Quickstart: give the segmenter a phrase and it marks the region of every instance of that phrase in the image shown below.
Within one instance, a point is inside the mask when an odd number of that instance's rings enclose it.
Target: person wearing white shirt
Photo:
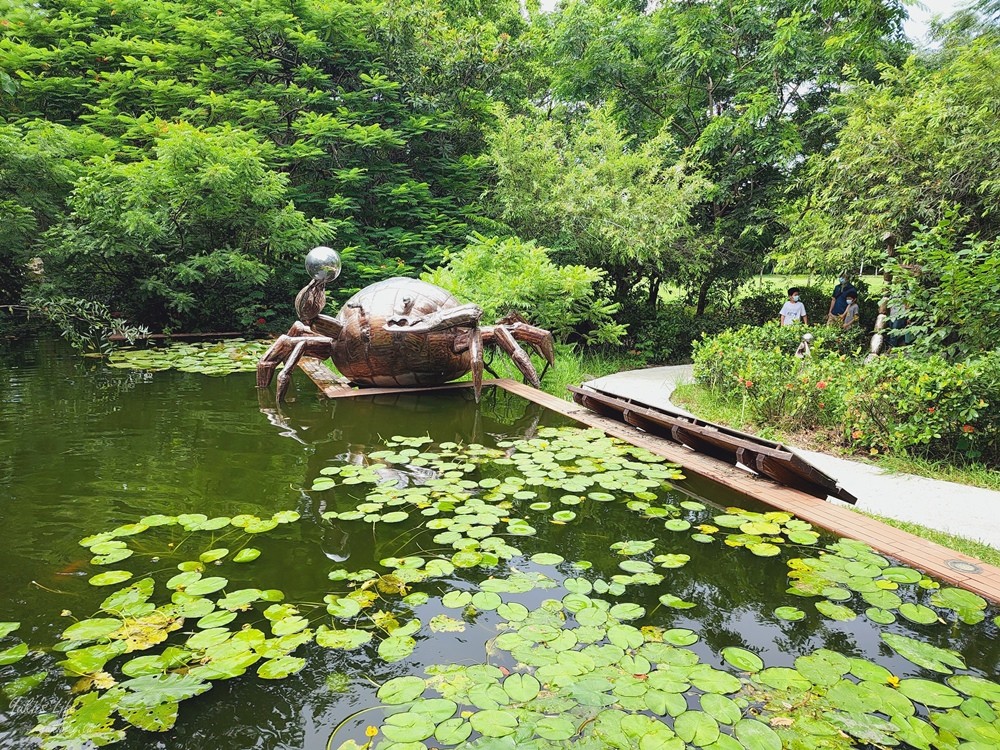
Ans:
[[[792,325],[801,321],[804,325],[808,325],[808,318],[804,304],[800,300],[799,288],[792,287],[788,291],[788,300],[785,302],[780,311],[781,326]]]

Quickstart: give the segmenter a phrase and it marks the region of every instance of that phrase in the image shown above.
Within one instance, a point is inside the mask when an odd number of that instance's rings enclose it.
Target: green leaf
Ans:
[[[112,570],[92,576],[88,582],[92,586],[105,586],[123,582],[132,578],[133,574],[130,572],[122,570]]]
[[[258,549],[248,547],[243,549],[242,549],[233,556],[232,561],[238,563],[245,563],[250,562],[258,558],[261,553]]]
[[[20,622],[0,622],[0,638],[2,638],[17,630],[21,624]]]
[[[943,649],[915,639],[892,633],[882,633],[880,638],[901,656],[919,666],[946,674],[952,674],[952,668],[965,669],[966,667],[963,657],[958,652],[948,649]]]
[[[408,712],[394,714],[386,718],[381,727],[381,731],[388,740],[401,743],[416,743],[431,737],[435,730],[435,724],[428,717],[416,712]]]
[[[390,663],[402,660],[410,655],[416,646],[416,640],[409,636],[390,636],[381,642],[378,647],[378,654],[385,661]]]
[[[216,592],[224,588],[229,583],[227,579],[222,577],[209,577],[205,578],[201,578],[186,586],[184,590],[188,594],[194,596],[202,596]]]
[[[378,700],[389,705],[397,705],[411,702],[420,697],[426,689],[426,684],[424,680],[415,676],[404,676],[389,680],[380,687],[377,693]]]
[[[780,737],[775,731],[765,724],[754,719],[743,719],[734,726],[734,734],[744,747],[753,750],[782,750],[782,742]]]
[[[722,650],[721,654],[726,661],[734,667],[739,670],[752,673],[760,671],[763,667],[763,661],[754,653],[742,648],[734,647],[727,647]]]
[[[257,668],[257,675],[263,679],[282,679],[301,670],[305,666],[306,662],[304,658],[285,655],[265,661]]]
[[[916,678],[900,680],[898,687],[899,692],[914,701],[930,707],[947,708],[960,705],[964,699],[956,690],[946,685],[928,680]]]
[[[677,717],[674,722],[674,732],[684,741],[700,747],[704,747],[716,741],[720,734],[718,722],[708,714],[700,711],[689,710]]]
[[[83,641],[99,640],[105,638],[122,627],[124,623],[118,618],[92,618],[74,623],[64,630],[61,637],[66,640]]]
[[[795,607],[787,606],[783,606],[775,609],[773,614],[780,619],[787,621],[795,621],[802,620],[805,616],[805,612]]]
[[[29,653],[29,649],[26,643],[20,643],[0,651],[0,666],[13,664],[19,661]]]
[[[923,605],[908,602],[901,605],[898,610],[899,614],[911,621],[920,624],[932,624],[938,622],[938,617],[935,611]]]
[[[537,696],[541,688],[539,681],[533,676],[529,674],[511,673],[502,683],[503,688],[514,702],[523,703],[531,700]]]
[[[849,621],[854,620],[857,616],[853,610],[843,605],[839,605],[829,601],[816,602],[815,606],[818,611],[831,619],[839,621]]]
[[[512,734],[518,727],[518,720],[511,712],[493,709],[485,709],[477,712],[470,717],[470,722],[474,730],[487,737],[502,737]]]

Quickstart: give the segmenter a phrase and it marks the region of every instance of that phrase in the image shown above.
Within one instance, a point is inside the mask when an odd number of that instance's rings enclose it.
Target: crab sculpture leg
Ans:
[[[547,362],[545,370],[554,363],[554,349],[552,336],[549,331],[526,323],[515,313],[503,319],[493,326],[488,326],[481,329],[483,345],[495,344],[507,353],[528,382],[535,388],[540,388],[540,377],[535,369],[527,352],[519,345],[519,341],[529,345]]]
[[[334,343],[340,332],[341,324],[335,319],[319,313],[325,305],[325,280],[312,280],[296,297],[295,306],[299,320],[294,323],[287,334],[280,336],[265,353],[257,365],[257,388],[268,388],[279,361],[285,364],[277,378],[276,401],[279,405],[285,395],[294,369],[303,355],[323,359],[330,357]],[[317,333],[311,326],[316,326],[322,333]]]

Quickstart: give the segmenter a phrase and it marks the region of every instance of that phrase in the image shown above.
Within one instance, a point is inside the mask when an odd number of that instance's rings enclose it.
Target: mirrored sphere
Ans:
[[[310,250],[305,259],[305,267],[310,277],[318,281],[333,281],[340,275],[342,265],[340,255],[330,247],[320,246]]]

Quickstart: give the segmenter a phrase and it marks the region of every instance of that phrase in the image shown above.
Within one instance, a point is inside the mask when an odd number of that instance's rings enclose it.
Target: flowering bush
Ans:
[[[931,458],[939,458],[958,453],[972,459],[990,462],[1000,459],[1000,350],[983,357],[959,363],[950,363],[939,357],[926,358],[882,357],[848,375],[844,384],[845,422],[849,440],[854,446],[872,451],[901,450]]]
[[[804,331],[799,326],[783,327],[770,324],[755,328],[744,328],[695,342],[694,373],[700,383],[744,410],[744,418],[757,423],[800,429],[821,426],[841,428],[845,445],[868,452],[902,451],[930,458],[945,458],[959,455],[987,463],[1000,459],[1000,350],[963,363],[950,363],[939,357],[920,359],[897,356],[881,357],[866,365],[857,348],[847,355],[844,332],[821,326],[808,329],[813,335],[810,357],[797,358],[793,355]]]
[[[789,326],[784,327],[770,323],[759,327],[746,327],[696,342],[694,354],[695,375],[698,381],[726,399],[743,406],[747,420],[798,428],[838,425],[844,412],[840,385],[843,372],[853,367],[846,355],[840,354],[845,333],[836,328]],[[813,334],[810,357],[796,358],[794,354],[805,332]]]

